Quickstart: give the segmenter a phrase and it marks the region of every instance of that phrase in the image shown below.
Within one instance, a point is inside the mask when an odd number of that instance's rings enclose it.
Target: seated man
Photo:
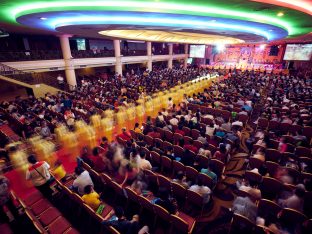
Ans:
[[[136,234],[138,233],[140,229],[138,219],[139,219],[138,215],[134,215],[132,220],[130,221],[125,217],[123,208],[121,207],[116,207],[114,211],[114,215],[107,221],[103,221],[102,224],[106,226],[112,226],[117,229],[120,233],[125,234],[123,233],[132,234]]]
[[[214,184],[216,184],[218,179],[216,174],[214,173],[213,168],[213,164],[209,163],[207,168],[203,168],[201,169],[201,173],[203,173],[207,175],[212,179]]]
[[[181,185],[186,188],[189,188],[189,184],[187,183],[186,178],[183,172],[184,171],[178,171],[178,172],[175,179],[172,180],[172,181],[177,183]]]
[[[211,196],[210,198],[211,191],[209,187],[208,186],[204,186],[200,180],[199,180],[197,184],[191,186],[189,190],[199,193],[203,198],[204,199],[204,203],[207,204],[210,200]]]
[[[175,214],[177,210],[177,207],[173,200],[169,198],[169,192],[166,188],[162,187],[160,187],[158,193],[158,198],[155,199],[155,204],[156,204],[162,207],[167,210],[170,214]]]

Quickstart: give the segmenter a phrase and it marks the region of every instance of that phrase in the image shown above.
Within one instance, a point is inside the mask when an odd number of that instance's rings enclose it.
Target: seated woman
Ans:
[[[219,150],[217,150],[213,156],[213,158],[215,158],[225,163],[227,160],[227,152],[226,145],[222,143],[219,146]]]
[[[82,200],[89,206],[94,210],[98,210],[97,209],[101,203],[100,196],[96,191],[95,192],[92,185],[86,185],[84,189],[84,195],[82,196]]]

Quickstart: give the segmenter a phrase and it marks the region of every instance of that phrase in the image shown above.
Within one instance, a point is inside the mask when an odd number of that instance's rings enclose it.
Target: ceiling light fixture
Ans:
[[[278,14],[277,12],[277,16],[280,17],[284,16],[284,13],[283,12],[279,12]]]
[[[47,20],[47,18],[45,17],[40,17],[40,20]]]

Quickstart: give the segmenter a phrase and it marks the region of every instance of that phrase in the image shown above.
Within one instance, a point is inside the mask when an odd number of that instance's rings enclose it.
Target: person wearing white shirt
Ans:
[[[77,177],[73,182],[73,188],[77,190],[80,195],[82,195],[84,194],[84,190],[85,186],[89,185],[94,186],[94,185],[90,176],[88,172],[79,167],[76,167],[75,169],[75,173],[77,176]]]
[[[207,124],[206,129],[206,134],[210,136],[213,136],[214,134],[214,132],[217,127],[218,126],[213,123],[212,123],[208,126]]]
[[[211,189],[209,187],[202,185],[200,181],[199,181],[197,185],[193,185],[188,189],[190,190],[198,193],[203,197],[205,205],[206,204],[210,201],[210,199]]]
[[[147,160],[145,159],[146,155],[144,151],[141,151],[140,153],[139,168],[142,170],[151,170],[152,168],[152,167],[151,163]]]
[[[173,116],[173,118],[169,120],[169,123],[172,125],[176,125],[174,126],[178,125],[179,120],[175,117],[177,116]]]
[[[232,126],[238,126],[243,127],[243,123],[242,122],[237,120],[237,121],[234,122],[233,121]]]
[[[52,196],[53,191],[50,187],[50,183],[51,175],[49,171],[50,166],[47,162],[43,161],[37,161],[34,155],[30,155],[28,158],[28,162],[31,164],[26,172],[26,180],[31,180],[33,184],[42,194],[48,198],[51,198]]]

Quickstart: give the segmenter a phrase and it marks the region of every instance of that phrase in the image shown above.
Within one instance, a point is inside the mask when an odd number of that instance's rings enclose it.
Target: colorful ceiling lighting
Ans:
[[[82,25],[87,24],[129,24],[136,25],[155,26],[182,27],[187,28],[206,29],[233,30],[241,32],[245,32],[260,35],[271,41],[272,38],[269,32],[263,31],[256,28],[251,27],[237,24],[232,24],[232,25],[221,23],[216,22],[194,21],[179,19],[169,17],[165,18],[158,18],[150,17],[148,18],[144,17],[122,16],[115,17],[111,16],[100,16],[98,17],[84,17],[64,18],[60,18],[53,21],[51,26],[56,28],[60,27],[64,25],[75,25],[77,22]]]
[[[216,16],[228,18],[242,19],[246,20],[272,24],[287,29],[290,34],[294,32],[294,29],[289,22],[265,15],[266,14],[259,14],[236,10],[225,9],[212,5],[213,6],[202,5],[182,4],[178,3],[162,2],[128,1],[121,1],[115,0],[113,1],[65,1],[59,2],[51,1],[53,2],[30,3],[23,5],[13,9],[12,13],[15,18],[27,14],[42,12],[77,10],[107,10],[130,11],[156,12],[160,12],[184,14],[188,14],[212,16]]]
[[[128,12],[108,11],[104,12],[94,11],[70,11],[68,12],[60,12],[56,14],[55,12],[39,13],[35,13],[19,17],[17,21],[22,24],[30,27],[35,24],[37,28],[47,29],[51,31],[55,31],[72,34],[73,32],[66,31],[65,28],[77,26],[81,26],[94,29],[94,31],[117,29],[141,29],[156,30],[179,31],[185,31],[199,33],[205,33],[233,37],[237,37],[243,40],[242,35],[253,35],[254,41],[263,41],[279,39],[287,36],[288,32],[282,28],[266,24],[233,19],[229,19],[187,15],[158,13],[140,12]],[[38,18],[43,16],[48,19],[44,21],[37,21]]]
[[[149,41],[154,41],[174,43],[202,44],[216,44],[220,43],[225,44],[231,44],[244,43],[244,41],[235,38],[222,36],[218,35],[200,34],[196,33],[178,32],[157,31],[153,30],[107,30],[103,31],[100,31],[99,34],[106,36],[117,38],[136,40]]]
[[[235,35],[250,34],[263,37],[267,40],[272,40],[306,34],[312,31],[311,17],[296,9],[301,8],[306,8],[305,12],[311,12],[312,7],[309,0],[269,0],[194,0],[190,2],[189,0],[181,0],[177,1],[169,0],[96,0],[92,1],[80,0],[51,0],[47,1],[37,0],[28,1],[20,0],[3,0],[0,4],[0,27],[1,21],[5,24],[23,25],[31,28],[65,33],[67,32],[59,31],[72,26],[82,26],[86,27],[90,25],[92,27],[106,25],[112,25],[114,30],[121,25],[126,28],[132,26],[141,26],[141,28],[150,29],[159,26],[160,30],[183,31],[206,33],[224,35],[228,32],[231,32],[230,37],[235,37]],[[47,18],[40,23],[34,20],[40,18]],[[112,12],[119,13],[118,19]],[[275,4],[281,7],[271,6]],[[130,13],[136,13],[136,16]]]

